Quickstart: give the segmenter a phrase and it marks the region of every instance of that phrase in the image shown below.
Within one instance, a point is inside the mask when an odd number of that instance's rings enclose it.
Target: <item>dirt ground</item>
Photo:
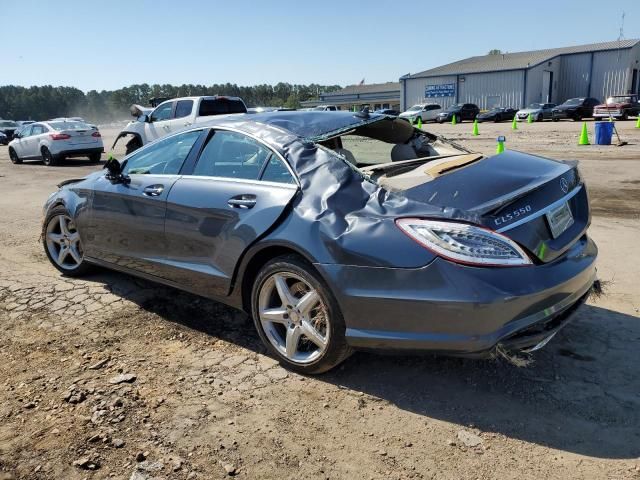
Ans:
[[[98,168],[78,159],[50,169],[39,163],[10,164],[6,147],[0,147],[0,320],[0,479],[212,479],[233,476],[251,479],[568,479],[640,479],[640,299],[638,242],[640,238],[640,129],[634,129],[634,122],[618,123],[621,136],[631,144],[624,147],[577,147],[580,123],[519,124],[515,133],[508,124],[481,124],[479,137],[471,137],[471,124],[426,126],[480,152],[492,153],[497,135],[507,135],[507,147],[562,159],[576,159],[589,186],[594,214],[591,234],[600,247],[599,276],[608,283],[606,295],[583,306],[574,322],[538,353],[530,367],[518,368],[503,361],[482,361],[426,356],[401,357],[357,353],[335,371],[312,379],[288,372],[267,356],[246,315],[211,301],[121,274],[102,271],[82,280],[66,279],[48,264],[39,241],[42,203],[60,180],[86,174]],[[115,131],[103,128],[107,145]]]

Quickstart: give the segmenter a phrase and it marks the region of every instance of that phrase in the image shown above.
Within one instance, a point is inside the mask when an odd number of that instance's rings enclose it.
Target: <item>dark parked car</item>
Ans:
[[[373,112],[373,113],[387,115],[394,116],[398,116],[400,112],[396,110],[390,109],[381,109]]]
[[[512,108],[496,107],[486,112],[478,114],[476,118],[480,122],[488,121],[499,122],[509,120],[513,120],[516,113],[516,110]]]
[[[627,120],[631,116],[640,116],[640,103],[638,95],[632,94],[628,94],[624,95],[614,95],[608,98],[607,99],[605,104],[597,105],[594,109],[593,117],[599,119],[606,118],[604,119],[611,118],[623,120]]]
[[[461,122],[465,120],[469,120],[471,121],[475,120],[480,111],[477,105],[469,103],[461,103],[450,106],[438,115],[437,120],[438,123],[442,123],[446,121],[451,121],[454,115],[456,116],[456,121]]]
[[[6,138],[7,143],[13,139],[14,134],[16,130],[20,128],[19,124],[13,121],[9,120],[0,120],[0,132],[4,134]]]
[[[580,97],[578,98],[574,98],[567,100],[562,104],[555,107],[552,111],[552,120],[557,121],[560,119],[569,118],[575,121],[579,121],[585,118],[589,118],[593,117],[594,107],[601,103],[598,99],[587,97]]]
[[[0,132],[0,144],[3,145],[8,145],[9,141],[8,137],[2,132]]]
[[[287,367],[306,373],[324,372],[346,359],[353,348],[415,350],[484,357],[503,352],[533,351],[545,345],[586,298],[595,282],[596,247],[586,234],[590,219],[586,190],[575,165],[514,151],[486,157],[416,128],[404,120],[362,112],[276,112],[215,119],[152,142],[119,161],[108,160],[105,171],[65,182],[46,200],[42,235],[45,253],[56,268],[70,276],[85,274],[94,263],[194,292],[243,310],[253,317],[257,332],[271,353]],[[359,137],[368,137],[371,152],[385,150],[374,144],[383,141],[389,156],[372,165],[370,152],[347,153],[349,144],[360,145]]]

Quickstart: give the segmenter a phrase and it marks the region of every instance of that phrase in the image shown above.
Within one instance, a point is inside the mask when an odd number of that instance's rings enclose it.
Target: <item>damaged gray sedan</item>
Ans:
[[[66,275],[82,275],[95,265],[126,272],[214,299],[248,312],[268,350],[286,367],[305,373],[324,373],[348,357],[355,348],[433,352],[491,358],[498,352],[532,351],[542,346],[565,325],[595,284],[597,248],[586,233],[591,219],[586,189],[575,165],[512,151],[486,158],[395,118],[363,112],[277,112],[213,120],[149,144],[120,161],[109,160],[106,171],[65,182],[46,201],[43,229],[44,249],[52,264]]]

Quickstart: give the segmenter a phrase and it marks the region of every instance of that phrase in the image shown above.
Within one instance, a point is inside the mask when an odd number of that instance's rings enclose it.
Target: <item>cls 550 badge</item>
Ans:
[[[532,212],[532,209],[530,205],[525,206],[517,209],[511,212],[498,217],[494,221],[495,225],[498,226],[506,224],[514,220],[524,216]]]

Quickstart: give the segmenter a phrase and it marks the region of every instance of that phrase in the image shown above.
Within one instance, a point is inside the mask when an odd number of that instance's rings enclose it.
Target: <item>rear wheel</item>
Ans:
[[[94,153],[88,156],[91,163],[96,163],[100,162],[101,157],[101,153]]]
[[[13,148],[9,148],[9,153],[10,159],[13,164],[20,164],[22,163],[22,159],[19,158],[17,154]]]
[[[559,118],[553,117],[552,116],[552,121],[554,122],[558,122],[559,120]]]
[[[629,117],[628,112],[626,111],[624,111],[621,116],[620,119],[622,121],[627,121]]]
[[[297,256],[290,255],[273,259],[264,266],[257,276],[252,292],[252,315],[260,337],[271,353],[287,368],[306,374],[316,374],[326,372],[340,363],[352,353],[345,339],[345,325],[338,305],[329,289],[310,265]]]
[[[573,118],[573,120],[577,122],[582,120],[582,116],[580,114],[576,114]]]
[[[81,242],[79,233],[71,217],[67,211],[63,206],[55,206],[47,215],[44,222],[42,235],[45,252],[52,264],[65,275],[74,276],[79,276],[88,272],[91,268],[84,259],[83,248]]]
[[[47,147],[42,147],[41,152],[42,159],[43,163],[47,166],[52,166],[56,164],[57,163],[57,159],[53,156]]]

